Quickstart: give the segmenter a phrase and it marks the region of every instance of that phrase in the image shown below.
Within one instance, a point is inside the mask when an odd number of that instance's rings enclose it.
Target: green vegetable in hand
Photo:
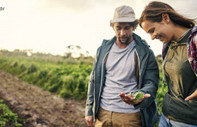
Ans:
[[[128,94],[128,95],[132,95],[130,91]]]
[[[143,98],[144,96],[144,94],[138,91],[138,92],[133,95],[134,101],[135,102],[138,100]]]
[[[131,92],[128,94],[133,96],[134,100],[135,103],[136,101],[143,98],[144,96],[145,95],[141,92],[139,91],[134,94],[132,95],[132,94],[131,93]]]

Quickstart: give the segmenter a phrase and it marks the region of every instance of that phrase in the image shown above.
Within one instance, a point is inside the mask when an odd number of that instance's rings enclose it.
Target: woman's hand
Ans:
[[[86,116],[85,119],[86,123],[88,127],[94,127],[93,116]]]
[[[185,98],[186,101],[188,101],[192,99],[197,98],[197,88],[191,95]]]
[[[131,105],[135,105],[140,103],[141,102],[145,99],[150,97],[152,95],[148,94],[144,94],[144,97],[141,99],[137,99],[139,100],[134,101],[134,99],[132,95],[128,95],[124,93],[120,93],[119,95],[122,100],[126,103]]]

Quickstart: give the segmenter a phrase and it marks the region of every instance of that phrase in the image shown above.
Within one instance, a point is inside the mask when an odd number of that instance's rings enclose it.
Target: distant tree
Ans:
[[[76,46],[77,49],[80,50],[81,50],[81,47],[80,46]]]
[[[90,56],[89,55],[89,52],[87,50],[86,52],[86,57]]]
[[[68,52],[64,53],[66,58],[77,57],[75,56],[80,57],[81,49],[81,47],[77,45],[70,45],[66,47],[66,51]]]

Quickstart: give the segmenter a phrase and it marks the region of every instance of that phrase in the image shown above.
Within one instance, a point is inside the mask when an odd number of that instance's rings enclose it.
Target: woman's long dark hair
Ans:
[[[169,5],[165,3],[157,1],[152,1],[154,2],[151,2],[147,5],[142,13],[140,18],[139,20],[139,24],[142,28],[141,24],[143,21],[148,20],[154,22],[161,22],[162,20],[162,14],[168,14],[170,18],[170,19],[173,23],[187,28],[191,28],[195,26],[195,20],[193,19],[187,18],[179,14]]]

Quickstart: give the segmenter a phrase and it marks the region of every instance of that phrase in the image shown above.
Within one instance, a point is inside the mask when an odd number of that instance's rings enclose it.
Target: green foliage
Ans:
[[[25,71],[26,69],[25,63],[24,65],[23,62],[20,66],[21,71]]]
[[[47,70],[43,70],[39,72],[38,78],[41,79],[46,77],[48,73],[48,71]]]
[[[73,63],[68,62],[66,63],[62,61],[52,62],[39,59],[32,59],[32,60],[27,57],[8,57],[2,56],[4,57],[0,57],[0,61],[2,61],[2,63],[0,63],[0,69],[6,71],[15,75],[21,79],[31,84],[34,84],[44,89],[57,94],[65,98],[84,99],[86,98],[88,79],[89,81],[89,76],[92,69],[92,61],[91,64],[87,63],[86,63],[84,59],[80,61],[73,59],[73,61],[79,61],[77,62],[71,62]]]
[[[36,65],[33,64],[29,66],[31,67],[28,68],[28,72],[27,73],[29,74],[37,71],[37,69]]]
[[[59,93],[60,97],[67,98],[71,98],[72,96],[72,92],[69,90],[64,88],[60,91],[60,95]]]
[[[22,124],[21,124],[19,119],[18,118],[17,114],[13,113],[8,107],[8,106],[3,103],[3,100],[0,100],[0,127],[6,127],[10,126],[15,127],[22,127]]]
[[[64,84],[63,85],[63,89],[67,89],[73,92],[75,90],[76,86],[76,81],[74,77],[70,75],[65,75],[67,76],[63,76],[63,80]]]
[[[17,67],[18,66],[18,62],[14,61],[16,62],[14,62],[10,65],[13,67]]]
[[[160,78],[159,86],[156,97],[156,100],[157,104],[159,113],[161,116],[163,102],[163,98],[165,94],[167,91],[167,86],[164,84],[163,84],[161,79]]]
[[[134,101],[135,102],[138,100],[143,98],[144,96],[144,94],[139,91],[137,92],[133,95]]]
[[[163,83],[163,79],[162,64],[162,60],[161,55],[160,55],[156,56],[156,57],[159,67],[159,77],[160,77],[159,81],[159,85],[156,97],[156,102],[158,107],[158,111],[161,116],[163,102],[163,98],[166,93],[168,89],[167,85],[165,84],[167,83]]]

